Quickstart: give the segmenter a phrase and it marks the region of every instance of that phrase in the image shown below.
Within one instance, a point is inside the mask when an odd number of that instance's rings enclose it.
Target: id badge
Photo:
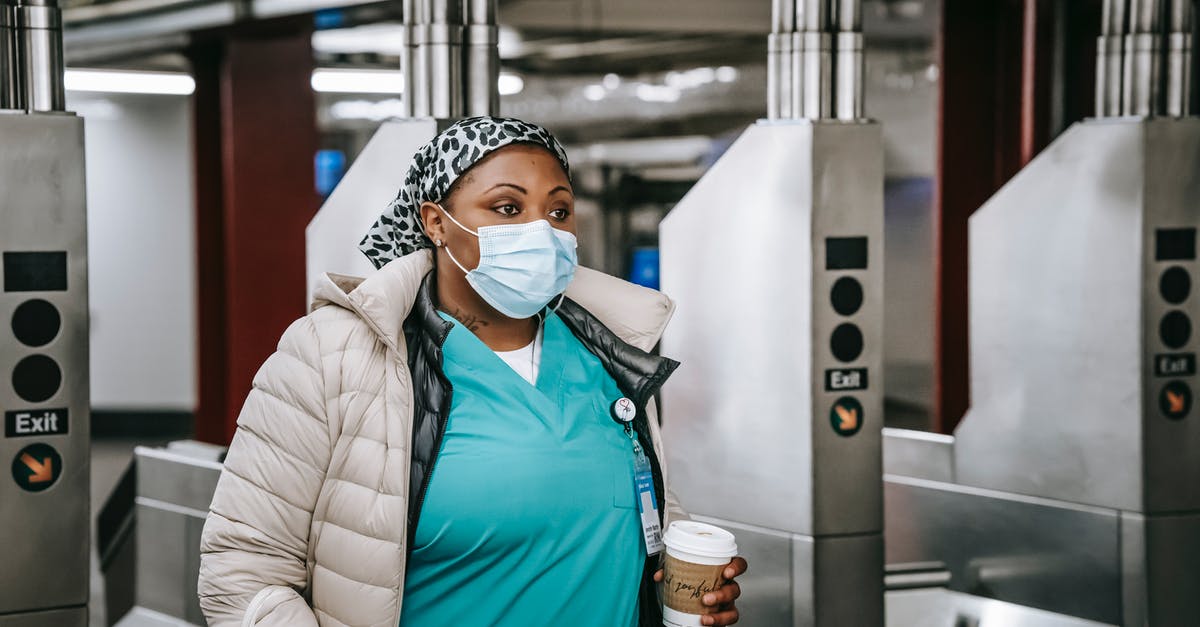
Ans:
[[[640,516],[647,555],[654,555],[662,551],[664,547],[657,501],[653,483],[653,475],[649,461],[636,437],[633,441],[635,457],[635,480],[636,498]]]

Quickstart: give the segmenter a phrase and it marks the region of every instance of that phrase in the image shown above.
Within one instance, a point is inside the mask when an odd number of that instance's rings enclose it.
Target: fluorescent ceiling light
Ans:
[[[85,92],[124,93],[170,95],[191,95],[195,89],[195,82],[191,76],[185,73],[80,69],[66,69],[65,74],[65,87],[66,91]]]
[[[349,28],[315,31],[312,36],[313,50],[320,53],[339,54],[372,53],[399,56],[406,47],[404,39],[404,26],[397,24],[372,24]]]
[[[317,69],[312,73],[311,85],[315,92],[385,94],[398,94],[403,92],[403,74],[397,70],[379,70]]]
[[[344,120],[362,119],[375,121],[379,121],[394,117],[401,117],[406,115],[402,101],[394,98],[376,102],[360,100],[347,100],[333,103],[330,108],[330,114],[333,119]]]
[[[517,94],[524,90],[524,80],[519,76],[515,74],[501,73],[498,78],[498,90],[500,94],[505,96]]]

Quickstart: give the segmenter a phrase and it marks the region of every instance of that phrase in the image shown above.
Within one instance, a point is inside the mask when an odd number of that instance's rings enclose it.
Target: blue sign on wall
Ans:
[[[346,161],[344,153],[339,150],[319,150],[315,156],[315,183],[317,192],[324,198],[329,196],[346,172]]]
[[[658,248],[643,247],[634,249],[632,254],[629,280],[636,284],[653,289],[659,289],[660,284],[659,263],[660,254]]]

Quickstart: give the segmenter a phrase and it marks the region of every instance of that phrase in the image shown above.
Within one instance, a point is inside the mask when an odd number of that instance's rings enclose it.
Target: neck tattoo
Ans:
[[[450,313],[452,317],[458,320],[464,327],[473,332],[477,331],[481,326],[486,326],[490,323],[473,314],[466,313],[456,307]]]

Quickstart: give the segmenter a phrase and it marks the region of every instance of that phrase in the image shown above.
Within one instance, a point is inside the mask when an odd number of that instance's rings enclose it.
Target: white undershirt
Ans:
[[[523,378],[532,385],[536,385],[537,375],[539,370],[542,351],[542,340],[541,325],[539,325],[534,341],[522,348],[511,351],[494,351],[498,356]]]

